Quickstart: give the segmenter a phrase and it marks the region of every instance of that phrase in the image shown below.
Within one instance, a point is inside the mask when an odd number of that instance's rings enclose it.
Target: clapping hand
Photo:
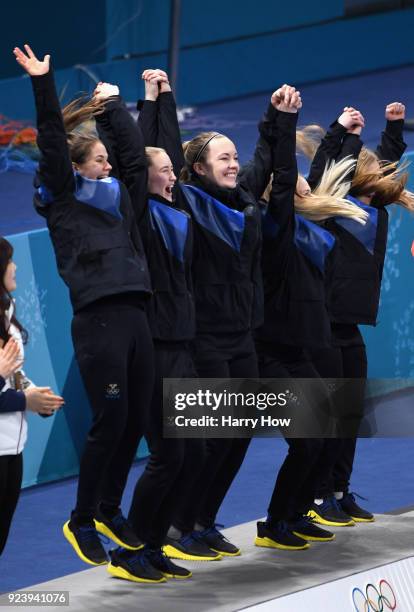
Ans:
[[[30,387],[24,391],[26,398],[26,406],[27,410],[40,414],[44,416],[49,416],[61,408],[64,403],[64,398],[54,394],[52,390],[48,387]]]
[[[6,379],[16,372],[21,366],[23,362],[20,356],[19,346],[15,339],[10,338],[7,342],[4,348],[0,348],[0,376]]]

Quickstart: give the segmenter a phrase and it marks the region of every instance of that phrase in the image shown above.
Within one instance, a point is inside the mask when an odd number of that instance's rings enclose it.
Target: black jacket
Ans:
[[[337,253],[329,287],[329,309],[332,322],[338,323],[375,325],[378,312],[383,268],[386,251],[388,228],[388,214],[385,208],[364,205],[358,200],[351,197],[352,201],[368,212],[369,219],[365,226],[349,219],[338,218],[327,221],[324,226],[335,235],[338,244]],[[345,128],[334,122],[323,140],[311,168],[309,175],[313,184],[318,181],[325,164],[330,159],[340,159],[348,155],[357,159],[362,146],[361,140],[354,135],[344,133]],[[406,147],[402,139],[403,121],[388,121],[375,154],[381,159],[391,161],[399,161]]]
[[[133,189],[138,184],[142,186],[142,193],[130,193],[150,272],[153,294],[147,308],[148,319],[154,340],[166,342],[188,341],[194,338],[195,330],[195,314],[192,293],[191,264],[193,243],[191,219],[187,213],[176,208],[168,201],[157,195],[147,193],[148,172],[146,167],[141,181],[135,180],[134,175],[141,173],[140,167],[134,167],[136,163],[145,153],[145,146],[161,146],[158,136],[157,122],[165,119],[162,105],[145,103],[145,111],[156,111],[147,117],[146,125],[148,129],[154,129],[153,139],[146,138],[141,129],[142,119],[136,124],[120,98],[116,98],[108,103],[103,114],[97,117],[98,131],[105,141],[112,143],[112,150],[116,155],[116,166],[122,180]],[[169,116],[169,129],[179,134],[176,111]],[[171,94],[171,105],[175,108],[175,103]]]
[[[261,242],[261,228],[260,215],[257,203],[269,181],[271,170],[268,160],[263,158],[259,139],[252,162],[242,169],[237,187],[231,190],[222,189],[194,175],[187,185],[178,185],[176,191],[177,207],[188,212],[192,218],[194,231],[194,249],[192,265],[192,273],[196,313],[196,333],[222,334],[247,331],[261,324],[263,316],[263,296],[260,264]],[[161,118],[176,111],[172,106],[172,96],[165,93],[159,96],[157,103],[145,102],[141,110],[140,119],[147,142],[154,144],[154,129],[146,126],[151,122],[147,113],[155,113],[155,103],[167,107],[165,112],[159,114],[157,143],[166,149],[172,159],[177,176],[183,164],[181,142],[175,130],[171,130],[172,122]]]
[[[260,219],[257,203],[269,180],[271,169],[269,162],[263,159],[259,141],[252,162],[242,169],[237,187],[233,190],[223,190],[195,175],[188,185],[176,185],[176,205],[191,215],[194,231],[194,249],[192,267],[197,333],[219,334],[246,331],[256,327],[261,323],[263,315],[263,298],[260,265],[261,238]],[[177,177],[184,163],[181,142],[172,118],[176,113],[172,94],[162,93],[156,103],[147,101],[138,105],[141,110],[139,119],[147,144],[165,148],[173,163]],[[153,119],[157,115],[157,124]],[[161,110],[157,112],[157,104]]]
[[[297,167],[295,145],[297,114],[279,112],[277,116],[277,130],[276,145],[273,150],[273,184],[268,205],[263,207],[263,250],[262,263],[264,282],[265,308],[264,323],[256,332],[256,337],[260,344],[274,343],[310,348],[330,347],[331,336],[329,315],[326,304],[324,279],[333,251],[335,240],[326,230],[296,214],[294,207],[294,199],[298,172]]]
[[[73,309],[77,311],[99,299],[112,295],[136,292],[150,295],[151,291],[148,269],[140,237],[137,230],[129,195],[125,186],[114,178],[93,181],[74,174],[67,145],[63,121],[54,83],[53,75],[50,71],[45,75],[32,78],[37,113],[38,143],[41,154],[37,179],[39,186],[35,198],[36,211],[46,218],[55,252],[59,273],[69,288]]]

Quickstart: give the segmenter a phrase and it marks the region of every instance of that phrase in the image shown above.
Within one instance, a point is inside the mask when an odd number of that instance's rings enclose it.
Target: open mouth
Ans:
[[[173,192],[174,184],[172,184],[165,187],[165,191],[167,195],[167,196],[172,197]]]

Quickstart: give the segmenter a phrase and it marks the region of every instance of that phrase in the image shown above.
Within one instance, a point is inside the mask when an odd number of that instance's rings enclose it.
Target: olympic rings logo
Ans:
[[[370,583],[366,585],[365,593],[357,587],[354,588],[352,592],[352,598],[355,609],[356,612],[384,612],[386,609],[391,611],[396,610],[397,602],[395,594],[390,584],[383,578],[379,583],[378,589],[374,584]]]

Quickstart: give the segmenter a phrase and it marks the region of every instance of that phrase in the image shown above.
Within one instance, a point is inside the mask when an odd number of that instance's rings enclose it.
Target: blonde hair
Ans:
[[[356,197],[361,196],[374,194],[372,201],[373,205],[378,206],[383,206],[393,203],[400,205],[414,213],[414,194],[406,189],[406,186],[409,176],[407,169],[410,163],[406,161],[399,165],[399,162],[388,162],[379,160],[376,154],[371,150],[363,147],[359,156],[354,176],[352,180],[350,193]],[[372,172],[372,164],[376,162],[380,164],[381,169],[380,173]]]
[[[184,156],[186,164],[182,169],[180,175],[180,180],[186,182],[190,180],[193,169],[193,164],[196,162],[206,163],[209,150],[209,141],[215,138],[227,138],[224,135],[217,132],[202,132],[191,140],[187,141],[182,144]]]
[[[345,180],[347,175],[354,169],[356,161],[348,157],[338,162],[332,162],[326,166],[322,176],[318,185],[313,192],[305,196],[298,196],[296,193],[294,200],[295,212],[312,221],[322,221],[335,216],[340,216],[350,218],[362,224],[364,224],[368,216],[364,210],[346,199],[351,184]],[[269,201],[271,189],[271,181],[263,194],[263,198]]]
[[[158,147],[149,146],[145,147],[146,158],[148,163],[148,167],[152,165],[153,159],[155,156],[161,153],[166,153],[165,149]]]
[[[320,144],[326,132],[322,127],[316,124],[312,124],[296,130],[296,150],[304,154],[309,159],[313,159]]]
[[[295,208],[296,212],[313,221],[322,221],[334,216],[340,216],[350,218],[362,224],[364,224],[368,217],[367,213],[358,206],[346,199],[347,194],[349,193],[350,183],[346,181],[346,178],[355,166],[355,160],[349,157],[347,157],[338,162],[331,162],[326,166],[320,181],[314,191],[308,195],[303,197],[295,196]]]

